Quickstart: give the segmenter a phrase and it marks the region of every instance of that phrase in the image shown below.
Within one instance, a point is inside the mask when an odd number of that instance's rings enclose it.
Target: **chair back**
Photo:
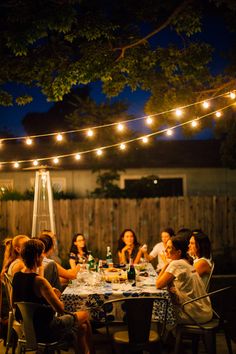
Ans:
[[[205,288],[208,293],[210,287],[210,283],[213,273],[215,265],[213,260],[211,263],[212,264],[210,273],[209,274],[207,281],[205,285]]]
[[[23,323],[24,335],[26,343],[27,348],[32,350],[36,350],[38,346],[37,344],[37,340],[34,325],[34,319],[35,311],[44,305],[39,304],[30,302],[17,302],[14,304],[16,304],[20,311],[22,317]]]
[[[12,280],[10,276],[6,273],[4,273],[4,283],[6,296],[8,304],[10,310],[12,310],[11,293],[12,295]]]

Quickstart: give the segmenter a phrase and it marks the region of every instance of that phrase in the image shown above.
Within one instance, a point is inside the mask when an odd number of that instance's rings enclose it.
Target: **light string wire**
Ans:
[[[14,162],[21,163],[31,162],[38,161],[38,162],[43,161],[48,161],[56,158],[59,159],[70,157],[74,157],[77,155],[82,155],[90,153],[96,152],[99,150],[103,151],[114,147],[118,147],[124,144],[124,145],[129,144],[136,141],[142,140],[144,137],[147,138],[159,135],[171,130],[178,129],[176,128],[182,127],[195,121],[199,121],[205,118],[215,114],[220,111],[224,111],[233,106],[235,106],[235,102],[233,103],[221,108],[220,110],[218,109],[214,111],[209,112],[199,117],[194,118],[190,120],[183,122],[171,127],[166,128],[147,134],[131,139],[121,142],[91,149],[74,153],[63,154],[49,157],[43,157],[35,159],[29,159],[13,161],[4,161],[0,162],[0,165],[13,164]]]
[[[63,135],[75,133],[80,132],[87,131],[88,129],[93,130],[99,129],[112,126],[117,126],[120,124],[131,123],[137,121],[146,119],[148,117],[154,117],[162,115],[169,113],[174,112],[178,109],[180,110],[184,109],[200,104],[214,100],[221,97],[226,97],[230,95],[230,94],[235,91],[228,91],[228,92],[206,99],[186,105],[164,111],[157,113],[152,114],[134,118],[112,123],[110,123],[102,125],[94,126],[83,128],[71,130],[49,133],[34,135],[30,135],[14,137],[10,137],[6,138],[4,137],[0,138],[1,143],[6,141],[19,140],[24,140],[28,138],[32,138],[32,139],[52,136],[56,136],[59,134],[63,134]]]

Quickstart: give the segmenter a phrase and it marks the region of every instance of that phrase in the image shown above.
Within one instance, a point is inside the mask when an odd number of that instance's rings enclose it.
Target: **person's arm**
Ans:
[[[71,269],[77,268],[76,267],[76,263],[75,259],[70,258],[69,261],[69,262]]]
[[[39,276],[35,278],[35,290],[36,294],[40,294],[57,313],[63,314],[64,310],[64,305],[62,301],[60,300],[52,287],[48,281],[44,278],[40,276]]]
[[[126,261],[125,252],[129,250],[129,248],[127,245],[123,247],[121,251],[118,251],[118,255],[120,264],[126,264]]]
[[[160,289],[167,286],[174,278],[174,275],[168,272],[166,272],[166,268],[168,267],[168,264],[166,264],[161,271],[156,281],[156,286],[159,290]]]
[[[200,276],[204,275],[202,274],[210,273],[211,269],[210,265],[209,264],[206,260],[202,259],[200,259],[200,260],[194,263],[194,267]]]
[[[62,266],[57,263],[56,263],[58,271],[59,276],[66,279],[76,279],[77,274],[80,268],[80,267],[78,264],[75,268],[71,269],[66,269],[62,267]]]
[[[136,264],[138,264],[140,262],[140,258],[142,257],[143,252],[141,248],[140,248],[135,258],[133,263]]]

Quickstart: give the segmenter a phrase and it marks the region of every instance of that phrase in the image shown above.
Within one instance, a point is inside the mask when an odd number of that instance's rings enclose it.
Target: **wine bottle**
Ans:
[[[136,276],[135,268],[133,262],[132,258],[130,258],[129,267],[129,268],[127,272],[127,277],[128,281],[134,284],[135,284]]]
[[[111,267],[111,263],[113,265],[112,253],[111,252],[110,246],[107,246],[107,247],[106,262],[109,268],[109,264]]]

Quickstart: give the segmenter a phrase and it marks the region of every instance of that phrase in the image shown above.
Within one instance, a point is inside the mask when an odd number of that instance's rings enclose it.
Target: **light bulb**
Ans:
[[[53,163],[56,164],[60,163],[59,162],[59,159],[57,157],[53,159]]]
[[[124,129],[124,125],[120,123],[117,125],[117,130],[119,131],[123,131]]]
[[[63,138],[62,134],[58,133],[56,136],[56,140],[60,142],[61,140],[62,142]]]
[[[168,129],[166,132],[166,135],[169,136],[173,135],[173,133],[172,129]]]
[[[119,147],[120,147],[121,150],[125,150],[126,149],[126,145],[123,143],[121,143]]]
[[[32,139],[30,138],[26,138],[26,141],[25,141],[27,145],[32,145]]]
[[[191,123],[192,128],[193,127],[196,127],[198,124],[199,123],[195,120],[194,119]]]
[[[37,166],[39,164],[37,160],[34,160],[33,163],[34,166]]]
[[[19,168],[19,163],[18,162],[14,162],[13,166],[15,167],[13,168]]]
[[[86,134],[87,134],[88,137],[92,137],[94,134],[92,130],[90,129],[89,129]]]
[[[148,142],[148,138],[147,137],[143,137],[142,140],[143,143],[147,143]]]
[[[79,153],[78,152],[75,156],[75,157],[76,160],[80,160],[81,158],[81,157]]]
[[[146,123],[149,125],[151,125],[153,122],[153,120],[149,115],[146,119]]]
[[[100,156],[101,156],[103,152],[102,151],[101,149],[97,149],[96,152],[97,155]]]
[[[176,116],[178,117],[182,116],[183,112],[181,109],[176,109],[175,112]]]
[[[208,101],[204,101],[202,104],[202,105],[205,109],[209,108],[210,105]]]
[[[216,117],[221,117],[222,115],[223,114],[219,111],[218,111],[215,113]]]
[[[235,99],[236,95],[235,96],[235,92],[231,92],[230,94],[230,98],[233,99]]]

